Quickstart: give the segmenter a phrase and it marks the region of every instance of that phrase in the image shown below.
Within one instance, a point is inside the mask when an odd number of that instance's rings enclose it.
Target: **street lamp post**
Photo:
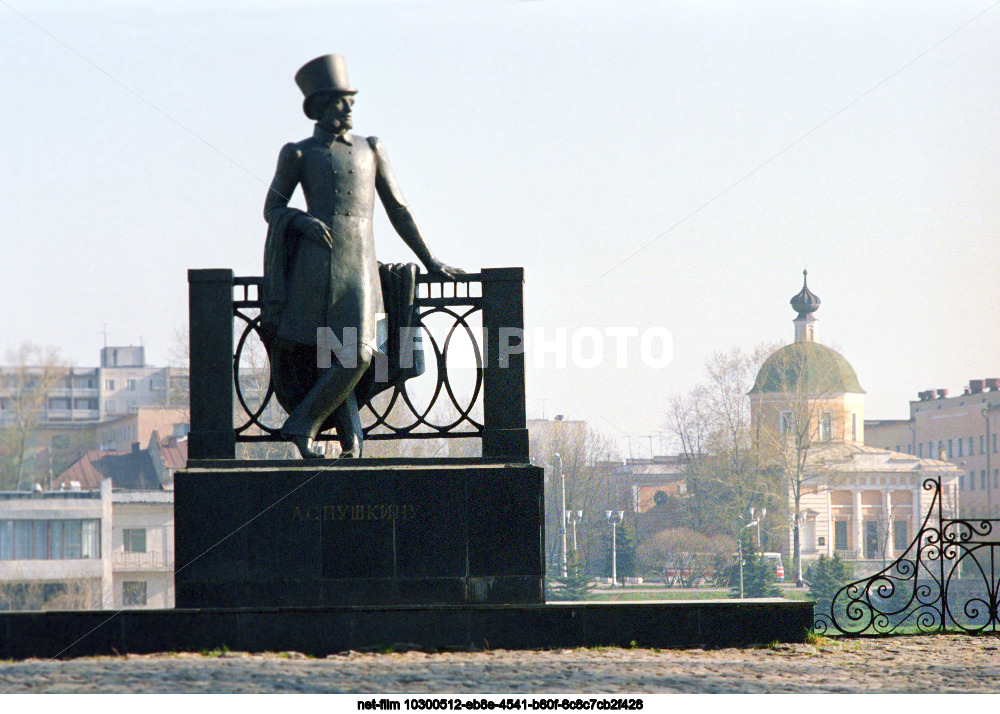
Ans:
[[[761,547],[760,530],[760,526],[759,522],[765,518],[767,510],[766,508],[762,508],[759,515],[757,525],[756,531],[757,541],[757,546],[759,550]],[[752,505],[750,508],[750,517],[753,518],[755,510]]]
[[[573,552],[577,551],[578,547],[577,542],[577,523],[582,520],[583,510],[573,511],[568,509],[565,513],[566,518],[572,525],[572,534]]]
[[[566,502],[565,483],[562,458],[559,453],[554,453],[554,457],[558,460],[558,464],[560,480],[560,491],[561,495],[560,506],[560,513],[561,515],[559,528],[561,541],[561,574],[563,578],[567,577],[567,542],[565,510]]]
[[[624,515],[624,511],[615,511],[607,510],[606,515],[607,519],[612,527],[612,579],[611,586],[616,588],[617,584],[616,548],[616,527],[623,522]]]
[[[796,541],[798,545],[797,572],[796,579],[796,587],[802,588],[805,584],[803,575],[802,558],[802,547],[801,543],[802,533],[802,528],[806,519],[804,514],[800,514],[796,516]]]
[[[740,598],[740,600],[744,598],[743,564],[742,543],[741,535],[742,531],[753,526],[759,525],[759,520],[754,520],[741,528],[738,534],[739,566]]]

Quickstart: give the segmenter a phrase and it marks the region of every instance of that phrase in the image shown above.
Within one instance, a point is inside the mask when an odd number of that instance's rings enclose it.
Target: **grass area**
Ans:
[[[602,601],[606,602],[625,601],[678,600],[693,600],[724,599],[729,597],[728,589],[723,590],[709,589],[677,589],[643,590],[631,591],[627,589],[617,590],[592,590],[587,601]]]
[[[632,601],[729,599],[730,595],[729,589],[705,588],[682,589],[678,588],[646,589],[631,590],[627,588],[613,590],[607,589],[591,590],[587,601],[605,602]],[[782,589],[781,596],[787,599],[801,601],[811,600],[807,590],[788,589]]]

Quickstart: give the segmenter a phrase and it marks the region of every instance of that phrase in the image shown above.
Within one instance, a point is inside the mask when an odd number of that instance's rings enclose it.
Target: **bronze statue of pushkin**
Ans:
[[[263,211],[269,227],[265,253],[261,333],[268,352],[275,395],[289,415],[281,429],[282,436],[294,443],[303,458],[323,457],[313,441],[321,430],[336,428],[342,458],[361,457],[363,437],[358,409],[374,394],[422,371],[422,360],[413,363],[413,349],[405,350],[407,329],[412,340],[413,300],[417,267],[413,265],[382,265],[376,262],[372,224],[376,194],[387,212],[392,226],[430,273],[446,280],[463,271],[445,265],[432,255],[401,193],[380,139],[350,134],[352,107],[356,90],[350,87],[343,56],[327,55],[310,61],[297,72],[294,79],[304,95],[304,113],[316,123],[312,137],[282,147]],[[296,186],[303,188],[306,211],[287,206]]]

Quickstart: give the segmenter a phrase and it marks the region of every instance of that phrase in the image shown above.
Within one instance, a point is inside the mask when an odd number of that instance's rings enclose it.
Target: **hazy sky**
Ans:
[[[362,0],[290,2],[0,0],[0,288],[4,297],[0,350],[28,341],[56,345],[78,366],[96,365],[106,323],[110,344],[145,344],[150,362],[164,364],[175,331],[187,322],[187,268],[232,267],[238,275],[259,275],[265,230],[261,209],[280,146],[311,134],[292,75],[302,64],[320,54],[343,53],[357,94],[354,131],[382,138],[407,198],[435,254],[458,267],[525,266],[527,328],[661,328],[673,335],[674,360],[664,369],[643,368],[636,340],[627,370],[607,358],[601,367],[528,369],[528,415],[585,419],[612,435],[646,436],[661,428],[667,399],[701,379],[703,362],[715,351],[792,339],[790,300],[807,266],[812,290],[822,298],[817,339],[842,349],[866,389],[868,418],[904,417],[917,391],[944,386],[957,394],[969,379],[1000,376],[1000,203],[1000,2],[670,2],[558,0]],[[380,260],[413,260],[378,208],[376,230]]]

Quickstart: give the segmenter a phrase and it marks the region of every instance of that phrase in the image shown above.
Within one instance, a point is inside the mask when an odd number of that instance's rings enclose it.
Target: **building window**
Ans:
[[[924,455],[923,451],[923,443],[921,442],[918,446],[918,457],[922,459]]]
[[[993,478],[993,488],[1000,488],[1000,469],[994,469]]]
[[[909,544],[907,520],[895,520],[893,526],[893,547],[896,552],[905,551]]]
[[[781,434],[789,434],[795,432],[795,421],[793,413],[789,410],[783,410],[779,416],[779,428]]]
[[[994,433],[992,436],[992,449],[993,453],[997,453],[998,451],[998,441],[997,434]]]
[[[127,387],[126,387],[128,391],[137,391],[137,381],[134,379],[128,379],[127,382]]]
[[[852,412],[851,419],[851,437],[852,441],[858,441],[857,430],[857,414]]]
[[[57,560],[100,559],[99,520],[41,520],[14,519],[0,521],[0,560]]]
[[[105,390],[110,391],[115,390],[115,381],[112,379],[106,379],[105,382]]]
[[[943,460],[949,458],[949,453],[945,449],[945,442],[942,440],[937,442],[937,448],[938,458]]]
[[[974,454],[974,442],[973,437],[968,437],[967,451],[970,456]]]
[[[833,418],[831,412],[823,412],[820,423],[820,439],[823,441],[829,441],[832,437],[832,422]]]
[[[970,471],[969,476],[969,490],[972,491],[976,490],[975,483],[975,473]]]
[[[840,551],[846,551],[848,548],[848,524],[846,520],[839,520],[834,523],[835,534],[834,532],[834,549]]]
[[[956,455],[960,457],[964,455],[964,443],[962,438],[957,438],[957,453]]]
[[[980,434],[979,439],[979,454],[981,455],[985,453],[985,436]]]
[[[123,535],[124,551],[131,553],[146,553],[146,529],[123,529]]]
[[[985,470],[981,470],[980,486],[983,491],[987,488],[987,475]]]
[[[144,581],[125,581],[123,584],[123,591],[122,600],[125,607],[147,605],[147,583]]]

